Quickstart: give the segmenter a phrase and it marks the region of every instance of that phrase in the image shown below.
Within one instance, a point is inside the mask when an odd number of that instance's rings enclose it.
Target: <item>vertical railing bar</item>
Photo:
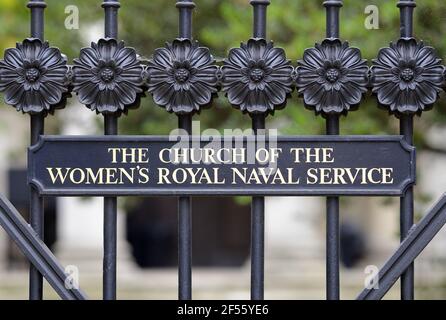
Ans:
[[[178,202],[178,260],[178,282],[179,280],[178,294],[179,300],[192,300],[192,205],[190,197],[179,197]],[[191,115],[178,116],[179,128],[183,130],[190,135],[191,131]]]
[[[339,207],[339,197],[328,197],[326,200],[326,219],[327,217],[326,226],[326,256],[327,262],[326,271],[327,283],[326,294],[328,300],[340,300],[340,274],[339,263],[340,249]],[[335,115],[328,115],[326,123],[326,129],[327,135],[339,135],[339,116]]]
[[[31,186],[30,193],[30,224],[40,238],[44,239],[44,199],[39,194],[35,187]],[[44,11],[47,5],[44,0],[30,0],[27,6],[31,11],[31,37],[44,41]],[[43,300],[43,277],[35,267],[31,265],[30,267],[29,284],[29,300]],[[31,146],[38,142],[40,135],[44,134],[44,120],[45,116],[42,112],[31,116],[30,123],[31,138],[30,136]]]
[[[120,7],[120,5],[119,0],[104,0],[102,6],[104,9],[105,18],[104,23],[104,34],[106,38],[110,38],[117,39],[118,35],[118,11]]]
[[[400,238],[401,242],[407,237],[410,229],[414,223],[414,209],[413,188],[412,186],[408,188],[403,196],[400,200]],[[400,29],[402,38],[409,38],[413,37],[413,15],[416,4],[415,0],[407,0],[405,1],[399,1],[397,5],[400,9]],[[412,263],[402,275],[401,278],[401,300],[414,300],[414,264]],[[408,144],[413,145],[413,134],[414,118],[413,114],[402,114],[400,118],[400,132]]]
[[[407,0],[403,1],[398,1],[397,5],[400,9],[400,31],[401,37],[405,38],[409,38],[413,37],[413,15],[416,4],[415,0]]]
[[[253,197],[251,204],[251,300],[264,300],[264,256],[265,246],[264,242],[265,232],[265,197]],[[271,2],[268,0],[251,0],[251,4],[253,7],[253,34],[254,38],[261,38],[266,39],[267,17],[267,7]],[[262,134],[266,127],[265,124],[265,114],[252,114],[252,128],[255,135]]]
[[[326,8],[326,34],[327,38],[339,38],[339,28],[340,30],[339,21],[340,8],[343,6],[342,1],[338,0],[327,0],[329,1],[324,1],[324,5]]]
[[[179,300],[192,300],[192,199],[189,197],[179,197],[178,202],[178,296]],[[195,6],[194,2],[191,0],[182,0],[177,2],[176,6],[179,11],[179,38],[192,39],[192,13]],[[184,130],[186,134],[191,135],[192,131],[192,114],[185,114],[183,115],[178,115],[178,128]]]
[[[44,11],[47,6],[44,0],[30,0],[27,7],[31,9],[31,23],[30,27],[31,37],[39,39],[43,41],[44,39]]]
[[[176,5],[179,10],[179,37],[182,38],[188,39],[192,39],[192,12],[195,7],[194,1],[190,0],[179,0]]]
[[[340,296],[340,282],[339,257],[340,253],[339,218],[339,197],[328,197],[326,201],[326,256],[326,295],[328,300],[339,300]],[[324,5],[326,8],[326,20],[327,18],[326,35],[329,38],[339,38],[339,21],[340,9],[343,5],[343,1],[333,0],[324,1]],[[328,114],[326,118],[326,135],[340,135],[339,122],[339,115],[335,114]]]
[[[40,196],[38,191],[34,186],[30,186],[30,224],[40,238],[44,240],[44,199]],[[35,267],[31,264],[30,268],[29,297],[30,300],[43,300],[43,277]],[[31,116],[31,145],[35,145],[38,141],[40,135],[44,134],[44,116],[40,114]]]
[[[254,38],[266,38],[266,33],[267,23],[266,25],[267,17],[267,7],[270,3],[270,1],[268,0],[251,0],[251,4],[253,7],[253,34]]]
[[[104,197],[104,216],[103,237],[104,245],[103,268],[103,300],[116,300],[117,246],[117,197]],[[104,28],[105,37],[117,39],[118,35],[118,12],[120,5],[119,0],[104,0],[102,7],[104,8],[105,18]],[[118,135],[118,114],[104,114],[104,135]]]
[[[413,187],[409,187],[406,191],[403,197],[400,198],[400,237],[401,243],[407,237],[410,230],[414,223],[414,210]],[[412,263],[402,275],[401,278],[401,300],[414,300],[414,264]],[[404,137],[405,141],[410,145],[413,145],[413,115],[402,115],[400,121],[400,132]]]
[[[265,215],[265,201],[264,197],[253,197],[251,205],[251,300],[264,300],[264,255]],[[261,115],[252,115],[252,128],[256,136],[260,130],[265,130],[265,117],[262,113]]]

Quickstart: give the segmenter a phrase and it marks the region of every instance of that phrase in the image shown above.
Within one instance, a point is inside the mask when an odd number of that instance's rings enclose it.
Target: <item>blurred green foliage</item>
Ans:
[[[302,57],[303,51],[325,37],[325,11],[320,0],[273,0],[268,10],[268,37],[285,49],[289,58],[294,62]],[[373,59],[380,48],[399,38],[399,13],[395,1],[383,0],[345,0],[341,13],[341,38],[350,40],[350,45],[361,48],[364,58]],[[217,60],[221,60],[229,49],[248,39],[251,34],[252,11],[248,0],[196,0],[197,7],[194,16],[194,36],[205,46],[210,47]],[[124,0],[120,12],[120,38],[125,39],[128,46],[134,46],[143,57],[148,58],[155,48],[176,37],[178,16],[174,0]],[[102,0],[47,0],[46,21],[46,37],[52,45],[60,48],[71,60],[77,56],[81,46],[88,45],[85,35],[95,29],[101,30],[103,19]],[[417,37],[436,47],[440,56],[444,59],[446,52],[446,37],[441,33],[446,27],[446,2],[435,0],[418,1],[415,17],[415,32]],[[377,109],[375,98],[368,97],[359,110],[342,119],[342,134],[394,134],[398,132],[398,121],[393,117],[389,117],[386,111]],[[121,133],[134,134],[166,134],[176,126],[176,117],[155,106],[150,98],[145,98],[139,110],[133,111],[121,120]],[[296,93],[286,108],[268,119],[268,125],[279,129],[282,134],[323,134],[325,125],[323,120],[304,108]],[[24,0],[0,0],[0,47],[2,51],[29,35],[29,11]],[[221,93],[212,109],[203,111],[200,116],[201,128],[250,128],[249,117],[231,108]],[[425,144],[423,132],[433,124],[446,121],[445,99],[443,99],[434,110],[423,115],[422,119],[417,121],[416,143],[421,147]],[[67,15],[65,8],[70,5],[78,6],[80,14],[80,30],[66,30],[63,25]],[[364,11],[368,5],[376,5],[379,9],[379,30],[367,30],[363,24],[367,16]]]

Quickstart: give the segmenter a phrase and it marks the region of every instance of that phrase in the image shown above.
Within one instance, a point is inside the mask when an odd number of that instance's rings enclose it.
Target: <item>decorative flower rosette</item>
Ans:
[[[187,39],[176,39],[171,43],[167,43],[165,47],[157,49],[154,53],[152,58],[149,62],[147,68],[148,78],[147,82],[148,90],[152,95],[155,103],[168,111],[179,115],[186,114],[199,113],[201,109],[209,106],[213,98],[216,97],[218,89],[218,81],[217,76],[218,66],[215,65],[215,61],[207,48],[199,46],[198,42]]]
[[[321,114],[324,116],[332,114],[346,114],[351,110],[356,110],[367,90],[369,69],[366,60],[362,59],[359,49],[355,48],[349,47],[348,42],[343,42],[339,39],[329,38],[312,48],[306,50],[302,60],[298,61],[297,76],[296,82],[300,96],[303,97],[305,105],[308,109],[314,110],[316,114]]]
[[[391,43],[389,47],[381,49],[377,59],[373,60],[373,65],[371,69],[371,80],[372,92],[376,96],[381,107],[385,108],[392,114],[400,115],[403,114],[420,114],[424,111],[431,109],[434,103],[438,100],[440,92],[444,84],[444,75],[445,69],[432,47],[425,46],[422,42],[418,43],[414,38],[401,38],[395,43]]]
[[[16,45],[16,48],[7,49],[3,60],[0,60],[0,91],[4,93],[4,100],[6,104],[14,106],[19,111],[30,114],[41,114],[45,115],[65,106],[66,99],[70,96],[67,83],[67,75],[68,69],[66,56],[62,55],[59,49],[50,47],[48,42],[42,42],[40,39],[30,38]]]
[[[280,48],[275,48],[272,42],[268,42],[263,39],[250,39],[246,44],[242,43],[240,48],[235,48],[230,50],[228,58],[224,60],[224,64],[221,70],[222,74],[222,88],[231,104],[245,113],[256,114],[263,114],[274,113],[275,110],[283,108],[293,89],[293,68],[290,61],[286,59],[285,51]]]
[[[125,46],[124,42],[109,38],[110,39],[101,39],[96,43],[92,43],[91,47],[82,49],[79,58],[74,60],[74,65],[72,69],[73,75],[73,91],[77,93],[80,102],[92,110],[102,114],[116,114],[127,113],[129,109],[139,107],[140,99],[144,94],[143,73],[144,69],[140,62],[134,49]]]

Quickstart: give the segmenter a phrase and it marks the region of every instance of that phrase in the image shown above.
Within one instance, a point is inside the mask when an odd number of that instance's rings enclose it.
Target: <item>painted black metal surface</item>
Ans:
[[[370,82],[372,92],[377,98],[379,106],[386,109],[400,119],[400,133],[408,144],[413,145],[414,117],[432,108],[434,103],[439,99],[439,94],[444,83],[444,75],[445,69],[432,47],[428,47],[413,38],[413,16],[416,5],[415,0],[403,0],[396,3],[400,11],[400,39],[395,43],[391,43],[390,47],[381,49],[376,60],[372,62]],[[411,186],[400,199],[400,237],[403,242],[414,223],[414,191]],[[414,267],[411,263],[401,277],[401,299],[406,300],[414,300]]]
[[[326,39],[306,51],[295,69],[286,58],[286,53],[267,39],[267,10],[270,0],[250,0],[253,10],[253,39],[230,51],[221,68],[217,66],[210,50],[193,41],[192,14],[195,4],[192,0],[179,0],[176,4],[179,11],[179,38],[156,50],[146,66],[135,50],[118,41],[118,0],[104,0],[102,4],[105,12],[104,37],[81,52],[73,67],[68,65],[64,54],[44,41],[44,10],[47,4],[42,0],[30,0],[27,5],[31,10],[31,37],[5,52],[4,59],[0,61],[0,91],[5,92],[5,102],[20,111],[31,115],[31,147],[29,172],[31,180],[31,225],[39,237],[43,235],[43,195],[104,195],[104,299],[116,299],[116,283],[117,195],[162,195],[179,196],[179,299],[192,299],[192,220],[191,195],[252,195],[251,256],[251,299],[262,300],[264,295],[264,196],[285,195],[310,195],[327,196],[327,299],[340,298],[339,263],[339,195],[389,195],[401,197],[401,240],[406,239],[414,222],[415,153],[413,146],[414,116],[432,108],[444,84],[445,69],[432,48],[413,38],[413,13],[416,5],[414,0],[397,1],[401,14],[400,25],[401,39],[380,51],[370,70],[357,49],[340,40],[340,11],[344,1],[326,0]],[[203,169],[211,169],[203,183],[176,183],[156,185],[152,177],[147,183],[99,184],[80,184],[51,185],[45,165],[99,169],[102,165],[116,171],[125,179],[130,179],[118,166],[131,171],[131,164],[110,164],[109,154],[103,151],[110,145],[125,148],[149,146],[150,163],[138,163],[140,169],[150,167],[149,176],[161,169],[185,169],[185,165],[162,164],[156,161],[157,148],[173,146],[163,137],[118,137],[118,118],[130,109],[138,106],[146,90],[150,92],[156,104],[177,115],[185,136],[191,134],[192,116],[209,107],[221,88],[230,104],[251,116],[255,135],[262,136],[267,116],[284,107],[293,90],[295,85],[305,106],[326,118],[326,137],[279,137],[279,147],[334,148],[335,159],[334,163],[293,163],[289,154],[280,158],[278,166],[281,173],[264,171],[268,176],[267,182],[259,184],[252,182],[267,176],[258,175],[260,164],[237,165],[225,164],[190,165],[192,172],[203,176]],[[46,137],[36,146],[44,132],[44,117],[65,106],[73,88],[82,103],[104,116],[104,133],[109,137]],[[400,119],[400,137],[334,137],[340,134],[339,117],[357,108],[368,90],[377,97],[379,105]],[[393,169],[393,183],[343,183],[357,173],[345,169],[363,168],[368,172],[382,166]],[[389,269],[392,276],[385,286],[393,284],[397,270],[402,280],[402,299],[414,299],[414,265],[405,263]],[[32,267],[30,273],[30,299],[42,299],[42,276],[37,268]],[[319,181],[327,171],[327,179],[338,172],[338,183],[305,183],[309,169],[317,170]],[[255,179],[228,184],[235,168],[246,169]],[[431,239],[432,229],[422,239],[414,240],[414,247]],[[297,184],[292,184],[302,171],[307,175]],[[219,185],[219,178],[225,178],[226,182]],[[218,170],[218,177],[213,177],[214,169]],[[287,169],[293,169],[290,178]],[[289,179],[289,183],[277,183]]]
[[[71,283],[63,268],[49,249],[40,239],[36,233],[22,217],[21,215],[7,199],[2,195],[0,195],[0,224],[10,237],[17,245],[23,253],[38,271],[43,274],[48,282],[59,295],[62,299],[73,300],[85,300],[86,296],[79,288],[70,288],[67,284]]]
[[[441,199],[437,202],[422,220],[411,228],[407,237],[396,251],[380,270],[378,277],[379,283],[379,288],[365,288],[356,299],[361,300],[381,300],[389,290],[403,273],[412,263],[442,228],[446,223],[446,195],[443,195]]]
[[[155,52],[147,67],[148,79],[147,83],[149,91],[152,95],[155,103],[168,111],[179,115],[186,114],[199,113],[202,108],[209,107],[211,102],[217,95],[217,72],[218,68],[208,48],[199,46],[198,42],[180,38],[175,40],[171,43],[167,43],[165,48],[159,48]]]
[[[118,42],[117,39],[108,38],[101,39],[96,43],[93,42],[90,47],[82,49],[79,58],[74,60],[74,65],[72,69],[73,75],[73,89],[77,94],[80,102],[92,110],[102,114],[110,114],[119,115],[122,113],[126,114],[128,110],[139,106],[141,97],[144,95],[143,84],[143,68],[137,56],[135,49],[126,47],[123,41]]]
[[[105,137],[43,136],[39,144],[29,149],[29,182],[45,195],[177,195],[181,194],[192,195],[336,195],[401,195],[415,180],[415,150],[399,136],[279,137],[276,145],[272,139],[256,152],[255,138],[219,139],[202,138],[201,144],[197,138],[190,140],[184,137],[180,144],[176,139],[170,142],[168,137],[111,136]],[[256,159],[265,163],[255,163],[254,154],[258,154]],[[266,163],[267,158],[277,163]],[[189,161],[189,163],[174,163],[178,161]]]
[[[252,198],[251,207],[251,300],[264,300],[264,269],[265,261],[264,257],[265,247],[265,198],[257,196]],[[257,69],[252,67],[254,60],[254,65],[259,64],[258,57],[262,56],[261,51],[255,53],[250,62],[251,66],[249,70],[250,79],[248,88],[244,87],[244,92],[249,92],[254,83],[255,91],[259,96],[263,96],[264,101],[255,98],[257,106],[254,105],[254,110],[250,110],[251,121],[254,134],[258,137],[265,134],[263,130],[266,128],[266,116],[275,110],[271,110],[271,95],[267,96],[265,90],[271,89],[272,84],[267,82],[265,72],[270,68],[269,72],[271,72],[272,63],[265,60],[264,66]],[[257,39],[262,38],[267,39],[267,9],[270,4],[270,0],[251,0],[250,3],[253,8],[253,37]],[[285,53],[279,49],[274,49],[275,53],[279,51],[281,70],[286,70],[286,61],[284,65]],[[245,105],[247,100],[251,99],[252,91],[245,98]],[[284,89],[286,80],[279,85]],[[262,90],[260,83],[264,86]],[[224,66],[222,72],[224,76]],[[284,106],[283,103],[280,107]],[[280,97],[279,89],[278,93]]]
[[[398,115],[405,114],[412,115],[416,114],[421,115],[422,112],[431,109],[438,99],[444,83],[443,77],[445,70],[441,60],[436,54],[434,48],[427,46],[422,42],[418,42],[413,38],[401,38],[395,43],[391,43],[390,47],[381,49],[377,59],[373,61],[373,65],[371,68],[371,80],[372,92],[376,96],[380,106],[388,110],[389,113]]]
[[[327,38],[320,43],[316,44],[315,48],[310,48],[305,51],[303,59],[298,62],[296,85],[297,84],[299,95],[302,97],[306,107],[325,117],[332,115],[347,114],[349,111],[357,109],[367,91],[369,69],[366,60],[362,59],[361,54],[359,49],[350,47],[348,43],[337,38]]]
[[[293,75],[294,69],[291,65],[291,61],[287,60],[284,49],[279,48],[275,48],[272,42],[261,38],[252,38],[246,43],[242,43],[240,48],[232,48],[221,69],[222,75],[222,88],[231,104],[245,113],[256,114],[274,114],[275,110],[285,107],[287,99],[289,98],[293,89]]]

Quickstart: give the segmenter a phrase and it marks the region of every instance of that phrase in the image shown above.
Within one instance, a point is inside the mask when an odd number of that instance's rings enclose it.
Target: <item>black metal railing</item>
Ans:
[[[40,240],[40,236],[30,227],[10,202],[2,195],[0,195],[0,224],[10,237],[17,245],[31,263],[39,275],[44,275],[48,282],[59,295],[62,299],[73,300],[85,300],[87,297],[82,291],[74,286],[67,286],[67,284],[72,285],[69,278],[65,273],[65,269],[60,265],[56,258],[45,244]]]
[[[30,223],[33,228],[39,237],[43,239],[44,229],[44,201],[35,188],[31,187],[30,194]],[[39,39],[42,41],[44,40],[44,10],[46,7],[46,2],[36,0],[28,2],[28,7],[31,11],[31,37]],[[29,295],[31,300],[35,300],[42,299],[43,284],[41,275],[36,268],[32,264],[30,271],[30,291]],[[44,134],[44,122],[45,114],[43,113],[31,114],[31,124],[30,122],[31,134],[31,146],[38,142],[40,135]]]
[[[180,300],[188,300],[192,299],[192,199],[189,197],[179,197],[178,202],[178,246],[179,252],[178,257],[179,271],[178,269],[179,285],[178,296]],[[189,1],[178,1],[176,5],[179,11],[179,38],[192,40],[193,35],[192,24],[192,14],[196,4],[191,0]],[[178,128],[183,130],[186,135],[192,135],[192,118],[193,112],[178,114]]]
[[[112,300],[116,299],[116,277],[117,241],[117,197],[106,197],[104,200],[104,234],[103,238],[104,244],[103,273],[103,296],[104,300]],[[105,21],[104,34],[106,38],[118,39],[118,10],[120,6],[119,1],[109,0],[104,0],[102,6],[105,12]],[[118,135],[118,120],[120,113],[118,112],[108,112],[104,114],[104,135]]]
[[[328,300],[338,300],[340,297],[340,275],[339,268],[340,246],[339,208],[339,198],[335,197],[329,197],[326,201],[327,210],[326,215],[326,257],[327,261],[326,272],[326,277],[327,281],[326,286],[326,294]],[[325,1],[324,5],[327,11],[326,15],[327,23],[326,34],[327,38],[339,38],[339,20],[340,8],[342,5],[342,1],[330,0],[332,1]],[[339,135],[340,131],[339,114],[328,114],[326,117],[326,131],[327,135]]]
[[[262,300],[264,297],[264,261],[265,239],[265,201],[264,197],[253,197],[251,204],[251,299],[256,300]],[[266,20],[267,16],[267,6],[271,3],[268,0],[264,1],[252,0],[251,3],[254,9],[253,20],[253,38],[259,38],[266,39],[267,28],[267,24]],[[264,134],[266,117],[264,113],[251,114],[252,120],[252,128],[255,135]]]
[[[295,69],[282,51],[267,40],[267,8],[270,4],[270,0],[250,0],[253,10],[253,37],[240,47],[231,50],[221,66],[217,65],[208,48],[200,47],[193,37],[192,14],[196,4],[191,0],[177,1],[176,6],[179,11],[179,38],[154,52],[152,59],[145,63],[138,60],[135,50],[118,41],[118,11],[121,3],[116,0],[104,0],[102,4],[105,14],[105,38],[82,50],[79,58],[70,67],[61,53],[44,42],[44,10],[47,4],[42,0],[30,0],[28,6],[31,11],[31,37],[5,53],[5,59],[0,64],[0,89],[5,92],[6,103],[31,116],[31,146],[37,144],[44,132],[44,118],[65,104],[71,90],[77,94],[81,103],[104,117],[104,135],[118,135],[118,118],[132,108],[137,107],[146,90],[152,95],[155,103],[178,117],[178,127],[184,135],[191,135],[192,117],[211,104],[218,91],[224,92],[231,105],[251,116],[254,135],[265,135],[266,118],[285,105],[295,87],[307,108],[326,119],[326,135],[340,135],[339,117],[357,108],[368,91],[372,91],[377,97],[378,103],[400,119],[401,134],[409,145],[413,145],[414,116],[432,107],[444,83],[444,68],[431,50],[422,51],[423,45],[413,40],[413,12],[416,1],[398,1],[401,12],[401,37],[397,43],[383,49],[371,69],[361,57],[360,51],[339,40],[341,0],[320,1],[326,8],[326,40],[307,50]],[[43,197],[35,187],[31,187],[30,223],[35,233],[24,223],[8,201],[0,196],[0,222],[31,262],[29,296],[33,300],[43,299],[42,274],[63,299],[84,299],[85,295],[80,290],[68,290],[62,284],[67,279],[54,257],[38,238],[42,238],[44,216]],[[414,276],[413,261],[446,222],[444,206],[445,198],[414,228],[413,188],[409,187],[401,198],[401,246],[381,271],[381,286],[379,290],[365,289],[358,299],[381,299],[400,276],[401,280],[401,299],[414,299]],[[192,199],[188,196],[179,196],[178,203],[179,300],[192,300]],[[264,300],[265,201],[263,196],[253,196],[251,204],[251,299]],[[340,299],[339,238],[339,198],[331,195],[326,201],[326,298],[332,300]],[[116,300],[117,212],[117,196],[106,196],[104,201],[103,299]],[[26,46],[37,47],[44,53],[38,57],[27,57],[24,50]],[[23,62],[11,62],[9,58],[14,49],[25,57]],[[15,68],[21,69],[24,78],[14,79],[10,72]],[[428,74],[418,74],[422,68],[415,68],[422,63],[428,63]],[[388,75],[398,69],[399,79],[389,81]],[[46,50],[51,51],[53,59],[43,59]],[[190,81],[193,72],[200,84]],[[385,54],[391,60],[383,62],[381,58]],[[101,70],[91,76],[93,68]],[[32,89],[37,82],[41,89]],[[51,68],[52,74],[43,74]],[[116,81],[117,76],[124,80],[120,82]],[[421,85],[421,78],[428,81]],[[409,56],[416,51],[418,56]],[[52,81],[44,82],[50,76]]]

